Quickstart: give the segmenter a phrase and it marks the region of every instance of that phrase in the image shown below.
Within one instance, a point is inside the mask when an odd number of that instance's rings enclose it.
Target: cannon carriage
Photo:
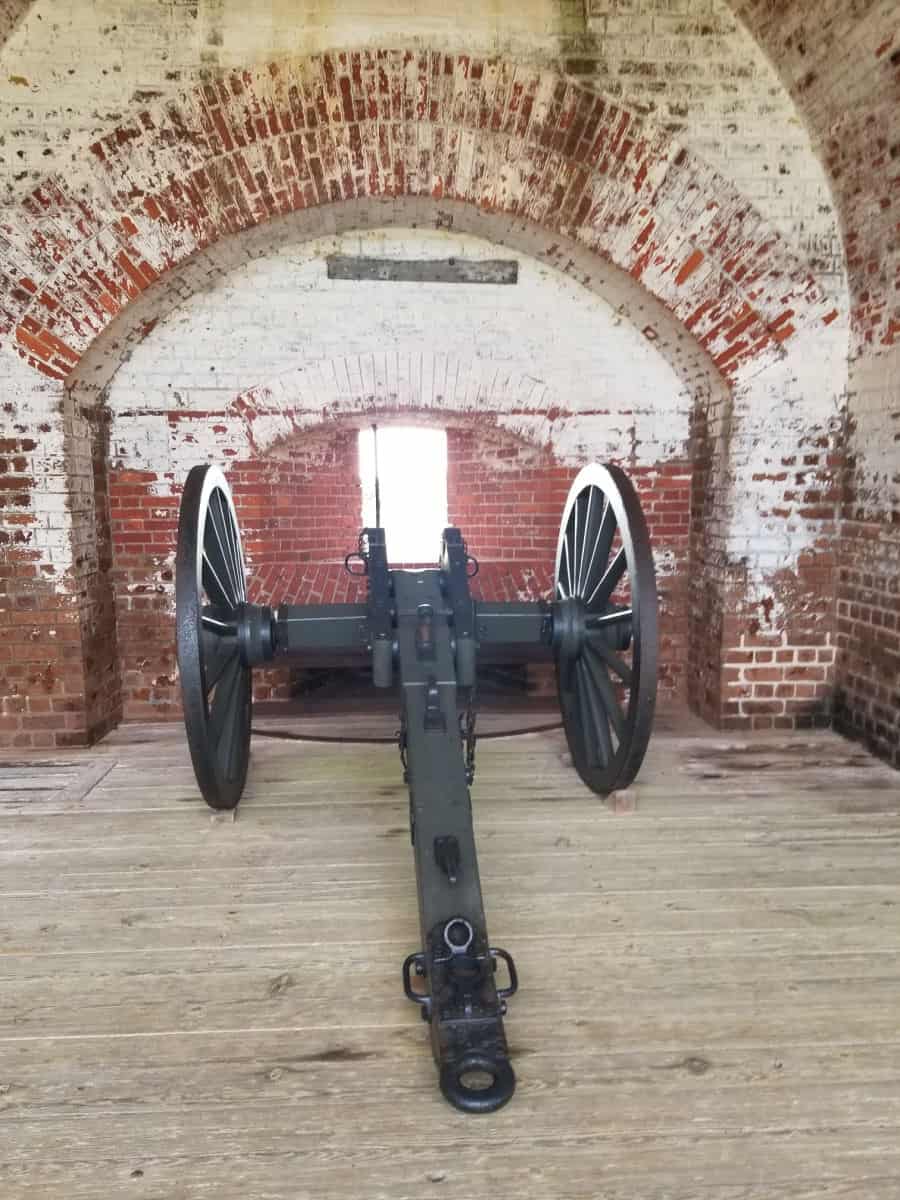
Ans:
[[[442,1091],[449,1102],[465,1112],[492,1112],[510,1100],[516,1085],[502,1021],[519,981],[512,955],[489,940],[479,878],[470,797],[476,746],[475,699],[479,667],[493,662],[554,662],[562,720],[574,768],[589,789],[602,796],[629,786],[641,766],[652,729],[657,677],[657,597],[651,544],[637,493],[620,467],[589,464],[576,476],[564,507],[557,546],[553,597],[532,603],[473,600],[469,582],[477,567],[458,528],[444,529],[437,566],[392,570],[383,527],[363,528],[357,549],[345,559],[346,570],[366,576],[365,603],[266,606],[250,603],[238,519],[226,478],[215,465],[195,466],[187,478],[181,502],[176,567],[177,648],[187,739],[200,792],[213,809],[235,808],[245,786],[249,763],[253,669],[270,663],[371,665],[373,686],[399,692],[398,746],[410,802],[410,829],[416,864],[421,944],[402,964],[403,989],[428,1023]]]

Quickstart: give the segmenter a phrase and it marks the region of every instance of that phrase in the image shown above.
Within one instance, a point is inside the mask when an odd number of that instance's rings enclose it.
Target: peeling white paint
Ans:
[[[210,287],[189,297],[162,319],[118,371],[107,392],[117,464],[141,469],[157,448],[162,469],[180,471],[187,454],[199,460],[228,448],[239,458],[267,448],[280,438],[328,417],[382,407],[503,414],[504,425],[552,448],[566,462],[593,456],[626,458],[640,466],[686,453],[691,398],[670,366],[629,322],[622,322],[614,307],[570,278],[520,253],[518,285],[391,284],[327,279],[325,257],[334,253],[400,258],[509,257],[509,252],[483,239],[434,231],[381,229],[285,246],[242,265]],[[177,394],[180,410],[222,414],[198,422],[175,422],[168,453],[154,439],[159,416],[134,415],[137,408],[170,407]],[[228,415],[235,397],[261,384],[267,392],[247,432]],[[182,446],[185,431],[195,439],[196,452]],[[546,415],[554,408],[563,415],[555,424]],[[212,432],[224,420],[228,433]]]

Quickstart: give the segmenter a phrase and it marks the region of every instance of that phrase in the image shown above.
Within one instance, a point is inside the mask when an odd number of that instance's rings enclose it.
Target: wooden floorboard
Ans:
[[[424,1026],[399,989],[399,964],[418,936],[406,796],[394,747],[255,739],[248,790],[237,815],[209,813],[199,800],[178,726],[124,726],[91,751],[0,756],[0,1198],[6,1200],[90,1200],[102,1197],[241,1200],[506,1196],[550,1200],[896,1200],[900,1193],[900,776],[833,734],[725,736],[665,713],[639,780],[614,813],[584,789],[571,770],[559,731],[482,742],[473,792],[481,868],[492,940],[514,952],[522,981],[506,1024],[519,1082],[512,1104],[489,1118],[463,1117],[440,1099]],[[389,737],[389,717],[340,717],[341,733]],[[259,721],[269,729],[335,734],[333,718]],[[538,721],[519,715],[486,723],[495,730]]]

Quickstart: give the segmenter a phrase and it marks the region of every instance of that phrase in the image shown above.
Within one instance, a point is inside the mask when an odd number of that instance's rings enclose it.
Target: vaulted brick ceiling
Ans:
[[[215,74],[334,45],[367,43],[445,46],[483,57],[502,52],[522,62],[556,64],[679,140],[692,155],[718,169],[825,284],[841,275],[842,253],[828,185],[837,199],[854,281],[855,316],[860,338],[891,339],[897,220],[890,185],[898,100],[895,4],[886,0],[774,3],[768,0],[699,0],[677,11],[657,0],[622,6],[615,0],[585,0],[584,6],[552,0],[468,7],[451,24],[446,4],[424,3],[401,19],[391,4],[343,16],[300,4],[275,7],[249,21],[246,6],[233,0],[192,4],[115,2],[64,6],[42,0],[29,4],[7,0],[0,10],[0,35],[7,35],[0,88],[6,134],[0,152],[0,174],[9,199],[24,196],[49,173],[63,173],[69,186],[91,190],[84,163],[87,146],[116,126],[133,129],[137,115]]]

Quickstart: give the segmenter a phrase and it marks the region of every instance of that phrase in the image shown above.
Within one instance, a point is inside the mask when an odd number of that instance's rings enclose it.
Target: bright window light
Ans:
[[[438,562],[442,533],[448,522],[447,485],[447,439],[445,430],[419,427],[385,426],[378,429],[377,443],[382,525],[385,529],[388,558],[391,563],[421,564]],[[359,432],[359,455],[363,526],[376,526],[374,430],[367,428]]]

